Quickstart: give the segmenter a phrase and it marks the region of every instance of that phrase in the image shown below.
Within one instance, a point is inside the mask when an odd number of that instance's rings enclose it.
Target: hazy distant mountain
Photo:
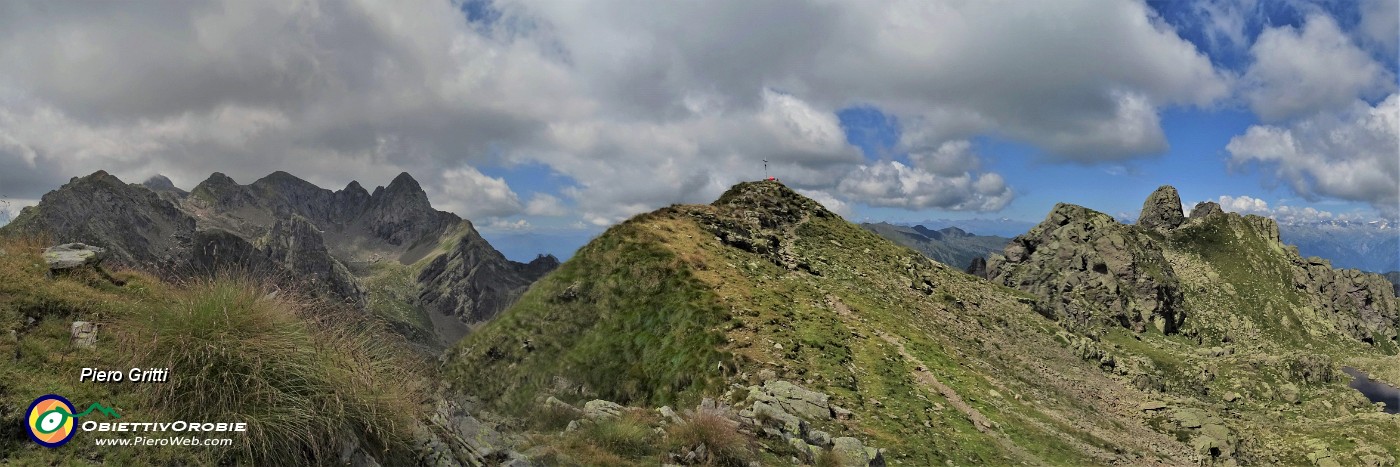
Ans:
[[[1323,222],[1280,224],[1280,232],[1284,243],[1296,245],[1304,256],[1318,256],[1330,260],[1335,267],[1351,268],[1374,272],[1380,272],[1400,270],[1400,228],[1385,221],[1362,222],[1358,221],[1329,221]]]
[[[972,234],[957,227],[947,227],[935,230],[919,225],[908,227],[886,223],[862,223],[861,227],[896,243],[913,249],[936,261],[961,269],[966,268],[976,258],[986,258],[990,253],[1002,251],[1011,238],[996,236],[984,236]]]
[[[920,225],[928,229],[937,230],[954,227],[970,232],[975,232],[981,235],[991,235],[1010,238],[1024,233],[1036,225],[1036,222],[1009,219],[1002,218],[1000,219],[974,219],[954,220],[946,219],[926,220],[918,222],[906,223],[901,222],[896,224],[910,227]]]

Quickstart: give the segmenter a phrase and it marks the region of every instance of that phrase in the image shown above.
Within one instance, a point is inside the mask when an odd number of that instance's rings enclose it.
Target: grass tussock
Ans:
[[[138,271],[111,270],[115,282],[92,270],[50,275],[40,253],[51,241],[0,236],[0,402],[0,463],[19,465],[65,465],[103,462],[121,465],[296,465],[336,463],[345,444],[354,443],[383,462],[398,464],[408,461],[411,431],[423,397],[421,363],[401,347],[402,343],[366,316],[284,291],[273,299],[258,280],[226,276],[215,279],[172,284]],[[107,450],[94,447],[91,433],[80,433],[62,449],[45,449],[27,440],[19,418],[33,398],[50,392],[63,395],[82,407],[98,401],[120,413],[124,422],[247,422],[249,432],[229,434],[236,444],[227,448],[172,449],[162,448]],[[123,370],[131,368],[170,368],[170,378],[166,383],[93,384],[76,378],[83,367]],[[78,319],[100,324],[96,348],[78,348],[69,341],[69,325]]]
[[[412,417],[418,410],[422,391],[399,349],[371,324],[310,301],[294,297],[266,298],[268,290],[245,280],[225,279],[193,284],[181,299],[130,319],[126,341],[132,351],[132,364],[171,368],[178,375],[166,383],[139,386],[163,413],[172,420],[222,420],[247,422],[249,430],[227,455],[232,459],[260,464],[284,464],[328,461],[339,455],[347,439],[367,440],[369,450],[394,454],[410,444]]]
[[[664,445],[661,435],[653,427],[655,420],[646,410],[630,410],[615,418],[581,423],[576,430],[556,436],[542,437],[541,454],[536,460],[547,465],[626,466],[655,465],[662,453],[658,449]]]
[[[569,423],[580,418],[581,414],[579,410],[568,406],[549,404],[541,404],[539,407],[529,413],[525,420],[528,427],[533,431],[556,432],[565,429]]]
[[[699,446],[705,446],[705,455],[700,461],[702,465],[713,466],[747,466],[755,457],[756,451],[749,438],[738,432],[738,423],[719,413],[707,410],[690,411],[681,422],[670,426],[667,431],[668,442],[672,452],[680,452],[694,449]]]

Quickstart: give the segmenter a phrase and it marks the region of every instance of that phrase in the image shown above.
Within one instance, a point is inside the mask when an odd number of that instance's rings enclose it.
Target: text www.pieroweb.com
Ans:
[[[123,438],[96,438],[95,442],[97,446],[190,446],[194,447],[209,446],[231,446],[233,441],[231,438],[200,438],[188,436],[173,436],[169,437],[145,437]]]

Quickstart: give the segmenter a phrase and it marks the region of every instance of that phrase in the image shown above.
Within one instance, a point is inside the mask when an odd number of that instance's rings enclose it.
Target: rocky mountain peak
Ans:
[[[399,194],[400,195],[411,195],[416,196],[420,195],[426,199],[426,194],[419,183],[408,172],[403,172],[394,178],[386,188],[386,194],[391,195]]]
[[[285,194],[289,191],[305,192],[325,190],[310,182],[283,171],[276,171],[252,183],[251,186],[276,190]]]
[[[215,206],[228,209],[236,208],[241,206],[258,204],[255,198],[244,186],[238,184],[235,180],[220,172],[214,172],[211,176],[196,186],[191,193],[198,199],[211,203]]]
[[[947,227],[938,231],[946,236],[958,238],[968,237],[973,235],[957,227]]]
[[[369,192],[357,181],[353,180],[341,191],[348,193],[363,193],[367,197],[369,196]]]
[[[176,187],[168,177],[160,174],[156,174],[142,183],[143,186],[154,191],[183,191]]]
[[[766,228],[793,224],[808,216],[827,217],[835,215],[819,203],[796,192],[779,182],[773,181],[756,181],[752,182],[742,182],[732,187],[711,205],[728,213],[743,216],[756,216]]]
[[[1169,185],[1163,185],[1154,191],[1145,201],[1137,222],[1139,226],[1161,232],[1165,232],[1180,226],[1185,220],[1182,210],[1182,206],[1179,194],[1175,188]]]
[[[99,170],[85,177],[75,177],[70,180],[69,185],[106,185],[125,184],[121,180],[114,176],[103,170]]]

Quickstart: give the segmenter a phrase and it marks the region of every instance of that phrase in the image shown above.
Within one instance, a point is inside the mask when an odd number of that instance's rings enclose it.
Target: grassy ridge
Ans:
[[[374,323],[345,316],[322,304],[283,293],[274,299],[256,282],[231,278],[173,286],[143,274],[125,270],[113,274],[126,284],[118,286],[89,271],[48,278],[39,254],[41,242],[8,239],[0,247],[0,326],[17,332],[0,340],[0,356],[13,363],[0,366],[0,458],[23,464],[83,464],[95,461],[134,465],[231,462],[245,464],[309,464],[334,462],[350,442],[383,459],[409,459],[411,430],[423,397],[417,365]],[[115,409],[128,422],[206,421],[248,423],[249,432],[229,434],[235,445],[225,448],[181,448],[163,447],[95,448],[93,439],[105,435],[79,432],[67,446],[46,450],[28,440],[20,420],[33,397],[50,393],[63,395],[81,407],[97,401]],[[84,366],[125,371],[134,367],[171,369],[168,383],[78,383],[79,370]],[[68,326],[75,319],[102,323],[96,349],[78,349],[70,344]],[[134,438],[141,433],[112,434]]]
[[[720,349],[725,338],[715,328],[727,320],[727,314],[683,264],[685,260],[656,244],[655,237],[639,219],[619,225],[580,250],[571,261],[531,288],[508,313],[485,325],[450,354],[449,375],[469,393],[498,404],[518,406],[530,402],[540,390],[552,385],[555,375],[596,390],[599,397],[620,402],[665,404],[694,399],[704,392],[721,387],[721,369],[732,358]]]

